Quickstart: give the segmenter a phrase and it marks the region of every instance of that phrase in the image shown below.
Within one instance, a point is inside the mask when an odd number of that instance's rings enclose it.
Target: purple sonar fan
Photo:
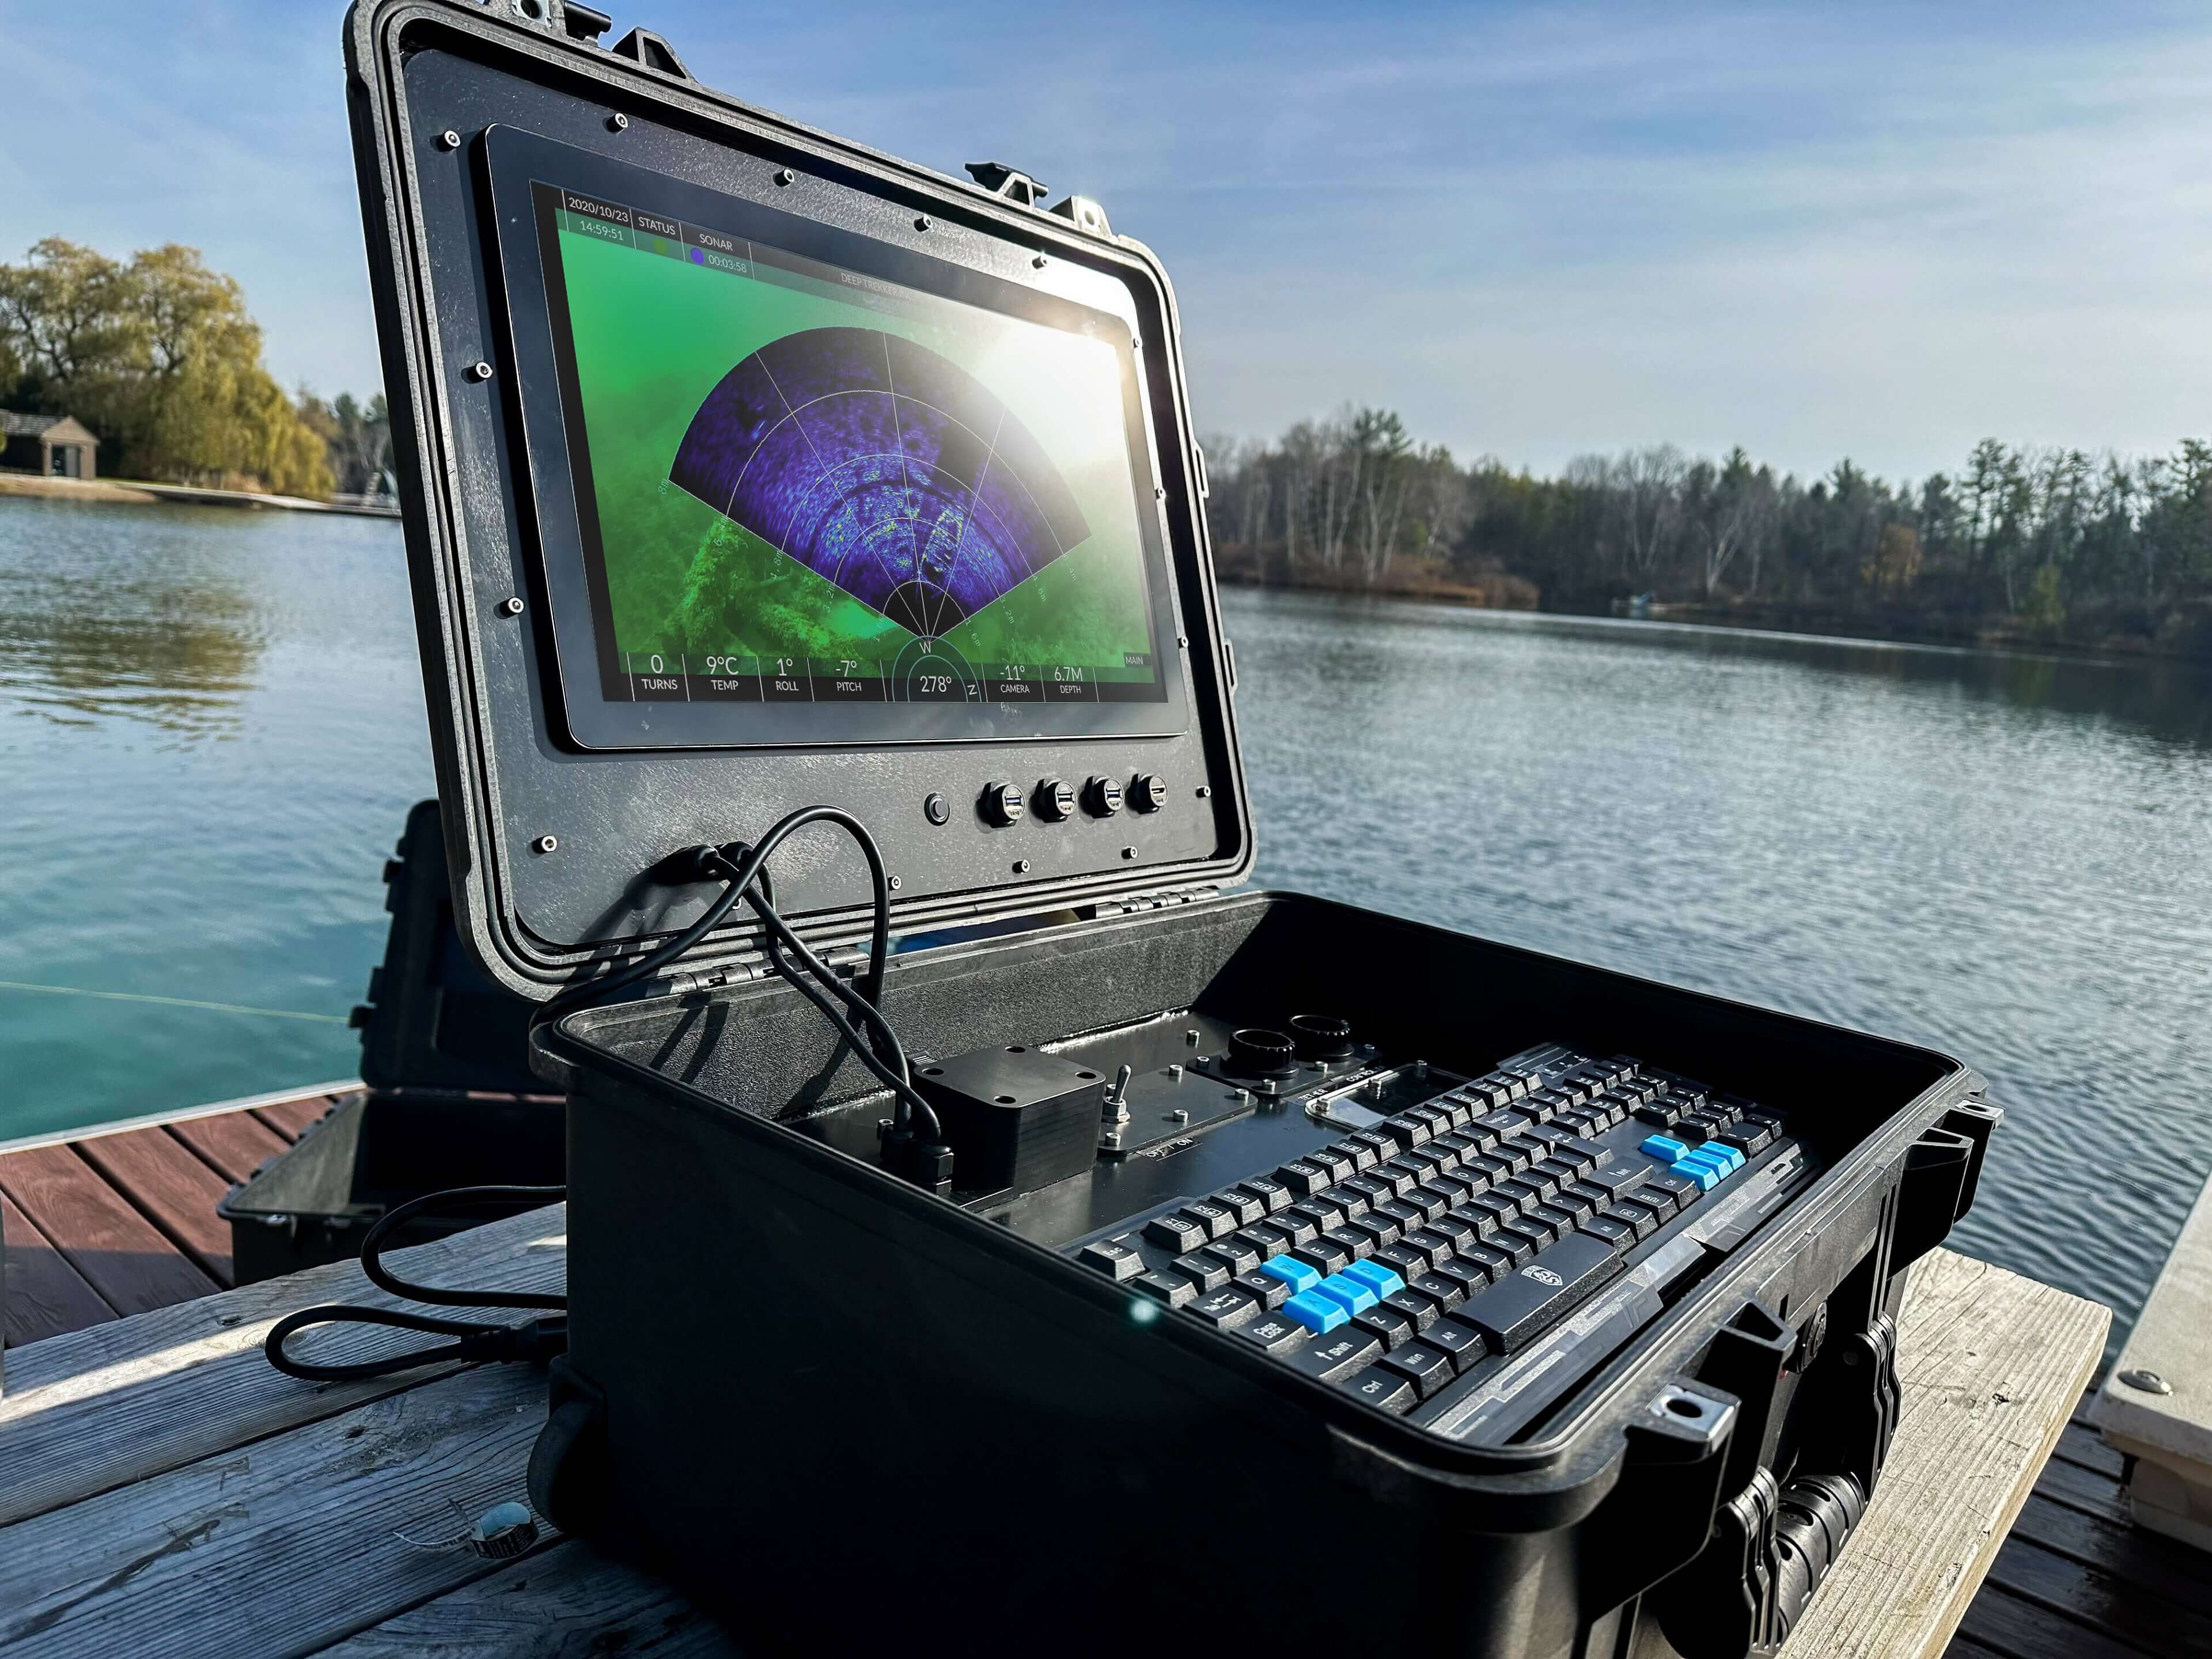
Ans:
[[[768,344],[733,366],[703,401],[687,429],[671,470],[671,481],[915,635],[936,635],[974,613],[1087,538],[1090,529],[1060,475],[1029,430],[977,380],[949,359],[904,338],[867,328],[830,327],[793,333]]]

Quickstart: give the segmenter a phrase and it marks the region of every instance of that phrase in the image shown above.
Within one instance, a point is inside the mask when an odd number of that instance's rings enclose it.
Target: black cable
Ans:
[[[273,1367],[287,1375],[311,1382],[347,1381],[374,1377],[449,1360],[503,1361],[544,1359],[566,1350],[566,1317],[538,1319],[519,1326],[446,1319],[399,1310],[346,1304],[330,1304],[300,1310],[278,1322],[264,1340],[264,1353]],[[459,1307],[567,1309],[566,1295],[545,1292],[470,1291],[419,1285],[400,1279],[381,1265],[385,1240],[421,1213],[538,1200],[550,1204],[565,1199],[566,1188],[486,1186],[439,1192],[396,1206],[374,1224],[362,1243],[362,1266],[369,1280],[392,1295],[431,1304]],[[408,1351],[349,1364],[322,1364],[295,1358],[286,1352],[286,1343],[297,1332],[314,1327],[345,1323],[365,1324],[460,1338],[444,1347]]]

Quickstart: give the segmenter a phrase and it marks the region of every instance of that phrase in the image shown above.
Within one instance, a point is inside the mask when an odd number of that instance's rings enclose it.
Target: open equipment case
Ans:
[[[803,1650],[1115,1650],[1190,1637],[1243,1650],[1727,1658],[1778,1645],[1864,1508],[1898,1417],[1894,1323],[1906,1270],[1969,1205],[1995,1112],[1971,1070],[1934,1053],[1302,895],[1241,891],[1255,846],[1171,293],[1159,261],[1079,196],[1048,210],[1033,179],[992,163],[963,184],[703,89],[665,41],[564,0],[356,0],[345,30],[351,112],[459,933],[499,984],[538,1001],[637,959],[708,913],[698,855],[823,802],[870,825],[886,852],[898,949],[880,998],[945,1127],[947,1151],[886,1169],[894,1097],[764,956],[763,924],[736,909],[666,972],[536,1027],[533,1064],[568,1095],[569,1329],[531,1474],[540,1510]],[[839,971],[859,970],[870,872],[847,840],[810,829],[774,856],[775,904]]]

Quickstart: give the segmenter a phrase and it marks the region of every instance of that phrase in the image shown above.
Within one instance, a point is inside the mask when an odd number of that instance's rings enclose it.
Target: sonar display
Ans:
[[[686,431],[669,477],[684,489],[915,635],[941,635],[1087,539],[1091,530],[1070,490],[1036,438],[994,394],[954,362],[915,342],[872,328],[834,327],[805,331],[768,343],[731,369],[704,401]]]
[[[673,216],[540,182],[532,185],[605,699],[611,702],[886,704],[879,714],[728,714],[737,740],[790,740],[810,731],[843,739],[1121,731],[1175,717],[1126,707],[1168,702],[1170,687],[1158,651],[1165,592],[1151,494],[1137,482],[1142,428],[1125,323],[1069,304],[1052,323],[951,299]],[[961,705],[932,717],[914,704]]]

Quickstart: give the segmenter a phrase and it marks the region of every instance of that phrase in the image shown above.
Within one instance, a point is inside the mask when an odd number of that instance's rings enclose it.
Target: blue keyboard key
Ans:
[[[1711,1167],[1724,1177],[1733,1172],[1743,1161],[1740,1154],[1733,1154],[1733,1149],[1707,1146],[1688,1155],[1687,1158],[1677,1162],[1687,1162]]]
[[[1380,1299],[1372,1285],[1340,1272],[1322,1280],[1310,1294],[1330,1298],[1345,1309],[1347,1316],[1362,1312],[1376,1305]]]
[[[1711,1164],[1685,1159],[1670,1165],[1671,1172],[1683,1178],[1694,1182],[1701,1191],[1710,1191],[1722,1179],[1720,1170]]]
[[[1643,1153],[1671,1164],[1685,1156],[1689,1149],[1684,1143],[1668,1136],[1655,1134],[1645,1139],[1638,1149]]]
[[[1351,1310],[1316,1288],[1289,1297],[1281,1311],[1316,1334],[1325,1334],[1346,1322],[1351,1316]]]
[[[1371,1287],[1379,1298],[1386,1297],[1406,1287],[1401,1276],[1381,1261],[1362,1260],[1341,1270],[1339,1277],[1360,1280]]]
[[[1286,1255],[1275,1256],[1262,1263],[1257,1270],[1281,1279],[1289,1285],[1294,1292],[1305,1292],[1321,1282],[1323,1275],[1308,1263]]]

